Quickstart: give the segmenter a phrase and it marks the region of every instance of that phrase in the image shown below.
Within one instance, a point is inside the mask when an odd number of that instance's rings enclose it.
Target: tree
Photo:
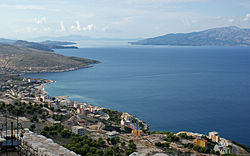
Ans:
[[[50,110],[53,111],[54,111],[54,107],[50,107]]]
[[[67,138],[71,136],[71,132],[68,130],[62,130],[61,133],[61,135],[63,138]]]
[[[162,146],[161,142],[157,142],[156,144],[155,142],[155,146],[159,147],[163,147]]]
[[[103,156],[104,153],[103,152],[101,149],[97,149],[96,152],[97,155],[99,156]]]
[[[119,137],[114,137],[112,138],[111,139],[111,144],[114,145],[118,143],[119,143]]]
[[[124,145],[126,145],[124,141],[122,143],[121,141],[121,146],[124,147],[126,146]]]
[[[99,137],[97,143],[99,147],[104,147],[105,145],[105,140],[104,142],[103,138],[100,137],[100,139]]]
[[[33,130],[37,127],[35,126],[37,125],[34,124],[30,125],[30,126],[29,130],[31,131],[35,131]]]
[[[43,132],[42,130],[40,134],[44,136],[47,136],[49,134],[47,132],[43,130]]]
[[[33,115],[32,119],[31,117],[31,122],[35,122],[33,121],[38,122],[38,118],[37,115]]]
[[[113,148],[114,154],[118,156],[120,155],[120,151],[119,146],[115,145]]]
[[[90,147],[90,151],[89,149],[90,153],[95,154],[97,149],[95,148],[97,147]]]
[[[126,155],[130,155],[132,153],[136,151],[136,146],[134,142],[132,141],[134,140],[129,140],[129,144],[127,149],[125,149],[125,151]]]
[[[104,153],[105,156],[112,156],[113,154],[113,150],[110,148],[108,148]]]
[[[48,108],[48,103],[46,103],[45,102],[44,107]]]

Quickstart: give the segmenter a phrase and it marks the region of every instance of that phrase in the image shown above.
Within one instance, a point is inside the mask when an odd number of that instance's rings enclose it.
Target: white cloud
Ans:
[[[72,31],[73,30],[76,30],[81,31],[82,29],[79,21],[74,22],[77,24],[71,26]]]
[[[63,21],[61,21],[60,23],[60,27],[61,29],[59,30],[63,32],[66,31]]]
[[[78,21],[76,21],[76,29],[80,31],[81,29],[80,22]]]
[[[228,20],[228,22],[233,23],[234,21],[234,19],[232,18]]]
[[[96,27],[94,24],[90,24],[85,27],[81,27],[80,23],[81,22],[77,21],[74,23],[76,24],[71,26],[71,30],[77,31],[75,30],[80,31],[91,31],[97,28]]]
[[[250,13],[246,14],[245,19],[244,17],[243,21],[248,21],[250,18]]]
[[[36,18],[35,21],[36,24],[42,24],[46,22],[46,17],[44,16],[40,18]]]
[[[88,26],[81,28],[86,31],[91,31],[97,28],[93,25],[95,24],[89,24]]]

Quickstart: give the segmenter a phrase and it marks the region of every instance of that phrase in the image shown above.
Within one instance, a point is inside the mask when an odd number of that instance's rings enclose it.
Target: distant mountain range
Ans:
[[[231,27],[227,27],[215,28],[206,30],[198,32],[184,33],[173,33],[160,36],[137,41],[138,42],[130,42],[131,44],[138,45],[163,45],[184,46],[250,46],[250,29],[243,29],[233,26],[229,26]]]
[[[0,38],[0,45],[1,43],[4,44],[14,44],[12,43],[16,42],[16,40],[12,40],[3,38]]]
[[[14,45],[20,47],[32,48],[35,49],[40,50],[53,52],[54,50],[52,49],[58,49],[75,48],[79,48],[71,45],[77,44],[73,42],[69,42],[55,41],[48,40],[41,42],[31,42],[23,40],[12,40],[0,38],[0,44],[5,44]]]

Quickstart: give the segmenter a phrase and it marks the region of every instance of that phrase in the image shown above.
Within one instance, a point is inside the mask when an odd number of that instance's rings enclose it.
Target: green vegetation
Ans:
[[[5,104],[4,103],[0,103],[0,111],[3,111],[5,107]]]
[[[208,153],[215,154],[215,151],[214,150],[207,147],[194,146],[193,149],[194,150],[201,153]]]
[[[71,137],[72,133],[71,131],[67,130],[63,130],[61,131],[61,135],[63,138],[67,138]]]
[[[105,114],[106,112],[110,117],[110,119],[109,120],[114,122],[118,124],[120,124],[121,118],[122,113],[121,112],[108,109],[104,109],[102,110]]]
[[[167,142],[164,143],[158,142],[154,144],[156,145],[155,146],[162,148],[168,148],[169,147],[169,143]]]
[[[64,117],[61,113],[61,115],[57,115],[53,114],[52,118],[56,121],[63,121],[61,120],[65,118]]]
[[[216,152],[214,151],[212,146],[203,147],[192,145],[194,144],[189,143],[188,144],[184,144],[184,147],[187,148],[192,149],[198,152],[203,153],[207,153],[208,155],[208,153],[212,154],[216,154]]]
[[[32,131],[34,131],[35,127],[36,128],[35,124],[34,124],[30,125],[30,126],[29,130]]]
[[[187,148],[191,149],[195,146],[191,143],[187,143],[189,144],[184,144],[184,147]]]
[[[174,133],[173,132],[165,131],[153,131],[149,133],[152,134],[161,134],[170,135],[174,135]]]
[[[126,156],[127,155],[129,155],[136,151],[136,149],[137,149],[135,144],[132,139],[131,141],[130,139],[128,146],[129,147],[125,149]]]
[[[33,116],[30,121],[33,122],[38,122],[38,118],[37,115],[33,115]]]
[[[64,126],[60,124],[58,124],[54,125],[49,127],[50,126],[45,126],[43,130],[42,130],[40,134],[46,136],[46,137],[50,137],[57,136],[59,134],[64,138],[72,137],[70,136],[72,135],[71,131],[67,130],[64,130]]]
[[[121,130],[121,128],[117,126],[107,125],[106,125],[104,129],[104,130],[111,131],[116,131],[122,133],[131,133],[132,129],[128,127],[124,127],[124,130]]]
[[[15,105],[10,104],[6,105],[2,103],[1,105],[0,103],[0,111],[3,111],[4,107],[6,106],[7,111],[12,115],[16,116],[18,112],[19,117],[20,116],[23,116],[25,114],[34,115],[35,113],[38,114],[42,114],[43,110],[42,111],[42,106],[37,104],[34,104],[34,105],[31,103],[27,104],[23,102],[24,103],[22,103],[18,101],[17,101],[13,104]]]
[[[77,153],[77,154],[86,155],[93,155],[102,156],[104,153],[104,155],[108,155],[112,153],[113,155],[113,150],[110,148],[109,148],[104,152],[106,146],[104,140],[101,138],[100,138],[97,140],[92,139],[90,138],[86,135],[82,136],[73,136],[71,142],[69,144],[65,144],[64,147]]]
[[[238,156],[235,154],[223,154],[220,156]]]
[[[185,139],[194,139],[194,137],[193,136],[189,136],[185,133],[182,133],[178,135],[180,138]]]
[[[110,144],[115,145],[119,143],[120,142],[120,138],[118,137],[112,137],[114,138],[109,139],[111,138],[106,139],[108,140],[106,141]]]
[[[119,146],[120,139],[118,138],[120,137],[115,137],[107,140],[108,144],[109,142],[111,146],[106,146],[105,141],[104,142],[103,138],[98,138],[98,140],[92,139],[87,136],[88,135],[80,136],[76,135],[74,136],[73,136],[71,141],[69,144],[65,144],[64,147],[77,153],[78,154],[84,155],[103,156],[119,156],[123,153],[126,153],[126,155],[130,155],[132,153],[136,151],[136,146],[132,140],[130,140],[128,145],[126,148],[126,143],[124,142],[121,143],[122,150]],[[123,149],[124,147],[125,151]]]
[[[179,141],[179,137],[173,134],[174,133],[169,133],[166,138],[165,136],[163,139],[164,140],[168,142],[178,142]]]

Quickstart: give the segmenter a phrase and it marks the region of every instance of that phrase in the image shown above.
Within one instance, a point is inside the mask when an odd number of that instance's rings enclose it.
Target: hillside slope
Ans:
[[[185,33],[169,34],[161,36],[138,41],[136,42],[131,42],[131,44],[142,45],[168,45],[189,46],[250,46],[250,29],[243,29],[233,26],[229,27],[215,28],[197,32]]]
[[[87,59],[74,57],[69,57],[61,55],[56,53],[43,51],[34,49],[21,47],[10,45],[2,45],[4,44],[0,45],[0,73],[19,73],[40,72],[58,72],[65,71],[74,70],[79,68],[88,67],[92,64],[99,63],[98,61],[94,60]]]

